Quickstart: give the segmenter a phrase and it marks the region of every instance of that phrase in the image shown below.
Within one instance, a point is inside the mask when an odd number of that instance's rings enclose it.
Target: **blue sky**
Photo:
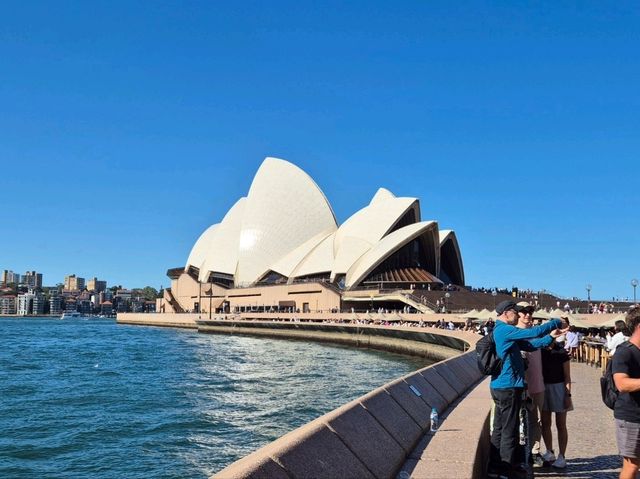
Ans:
[[[237,198],[246,194],[255,172],[266,155],[288,159],[309,173],[326,194],[340,223],[367,203],[381,185],[398,195],[419,197],[424,219],[437,219],[441,227],[456,229],[462,250],[468,283],[473,285],[546,289],[565,296],[586,296],[585,284],[593,284],[592,297],[632,296],[631,279],[640,276],[638,209],[640,122],[639,6],[633,2],[322,2],[4,2],[0,5],[0,185],[3,197],[0,213],[0,269],[43,271],[46,285],[62,281],[65,274],[104,278],[111,284],[167,286],[166,268],[183,265],[194,242],[205,228],[220,220]]]

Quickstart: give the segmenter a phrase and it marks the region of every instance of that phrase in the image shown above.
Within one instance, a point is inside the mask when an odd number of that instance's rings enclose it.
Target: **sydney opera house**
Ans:
[[[368,204],[339,226],[327,198],[310,176],[293,164],[276,158],[266,158],[256,173],[247,195],[239,199],[220,222],[209,226],[196,241],[184,266],[170,269],[171,287],[165,289],[156,309],[161,312],[203,312],[230,313],[248,311],[294,311],[303,312],[353,309],[364,310],[382,305],[400,309],[407,306],[424,311],[428,310],[414,293],[421,290],[442,288],[443,284],[465,285],[463,263],[456,236],[452,230],[440,230],[436,220],[422,221],[419,199],[397,196],[381,187]]]

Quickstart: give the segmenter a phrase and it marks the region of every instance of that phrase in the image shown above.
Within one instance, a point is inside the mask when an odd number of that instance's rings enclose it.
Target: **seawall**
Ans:
[[[469,347],[469,343],[457,337],[451,336],[442,336],[426,331],[417,331],[385,326],[313,323],[279,322],[268,321],[234,320],[230,321],[201,320],[197,322],[199,332],[211,334],[237,334],[299,340],[337,343],[355,347],[377,349],[403,354],[424,357],[436,361],[456,356]]]
[[[169,327],[197,329],[196,321],[200,315],[198,314],[169,314],[127,313],[117,313],[116,323],[123,324],[148,326]]]

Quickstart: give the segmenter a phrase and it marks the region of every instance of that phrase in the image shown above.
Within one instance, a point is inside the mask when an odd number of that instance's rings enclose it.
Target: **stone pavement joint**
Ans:
[[[579,479],[618,479],[622,460],[618,454],[615,433],[613,412],[604,405],[601,399],[599,379],[601,375],[600,369],[581,363],[571,362],[572,394],[574,410],[568,413],[567,423],[569,438],[567,450],[567,468],[563,470],[548,468],[534,468],[535,477],[550,479],[564,478]],[[557,437],[554,423],[552,427],[554,446],[554,451],[558,454]]]

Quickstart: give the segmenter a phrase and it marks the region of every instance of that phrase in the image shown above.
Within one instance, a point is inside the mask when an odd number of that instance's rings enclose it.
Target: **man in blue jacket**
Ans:
[[[502,361],[501,373],[493,376],[490,384],[491,394],[495,405],[489,469],[489,477],[509,478],[526,477],[526,470],[518,469],[523,461],[522,448],[519,448],[519,417],[525,386],[525,366],[521,351],[530,351],[550,345],[554,338],[564,333],[568,327],[562,320],[556,319],[529,329],[520,329],[515,326],[518,320],[518,306],[514,301],[506,300],[497,305],[496,312],[498,316],[493,333],[497,354]]]

